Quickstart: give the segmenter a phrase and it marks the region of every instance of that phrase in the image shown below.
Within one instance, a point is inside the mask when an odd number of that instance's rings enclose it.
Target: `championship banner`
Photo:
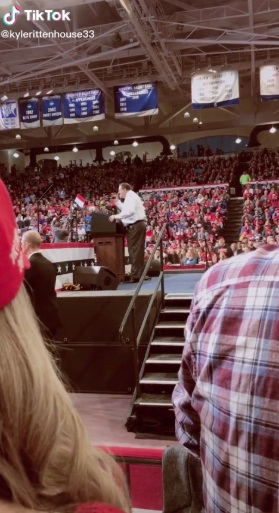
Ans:
[[[158,114],[159,111],[158,106],[158,97],[156,84],[151,83],[147,83],[143,84],[139,84],[120,86],[114,87],[115,118],[130,116],[142,116]]]
[[[35,98],[25,99],[21,98],[19,101],[19,108],[20,128],[24,129],[33,128],[40,128],[39,102],[39,98]]]
[[[10,100],[12,101],[7,101],[1,105],[0,110],[0,130],[4,130],[13,129],[19,128],[19,121],[18,108],[17,101],[15,100]]]
[[[264,101],[275,100],[279,99],[279,65],[267,65],[260,67],[260,90],[261,100]]]
[[[93,90],[82,91],[64,94],[64,124],[72,124],[82,122],[93,121],[100,120],[105,118],[104,95],[100,89],[91,89]]]
[[[197,73],[192,76],[191,83],[192,105],[192,109],[197,109],[229,106],[239,104],[239,77],[237,69],[236,71],[226,71],[215,73],[210,72],[206,73]]]
[[[63,124],[62,107],[62,99],[61,95],[54,95],[50,96],[42,96],[42,113],[43,127],[55,126]]]

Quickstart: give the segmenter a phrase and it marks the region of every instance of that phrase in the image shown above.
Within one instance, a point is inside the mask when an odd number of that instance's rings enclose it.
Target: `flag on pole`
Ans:
[[[83,208],[84,204],[85,204],[86,200],[82,195],[78,194],[77,195],[74,201],[75,205],[76,205],[80,208]]]

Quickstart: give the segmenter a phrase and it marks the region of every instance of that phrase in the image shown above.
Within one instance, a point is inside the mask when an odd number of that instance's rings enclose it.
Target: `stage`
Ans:
[[[125,343],[119,339],[119,328],[138,284],[120,283],[116,290],[76,291],[58,291],[58,304],[62,322],[62,327],[56,337],[55,349],[59,360],[62,371],[66,376],[72,390],[78,392],[121,394],[132,394],[135,386],[134,369],[133,324],[131,316],[124,331]],[[196,285],[202,276],[202,272],[173,272],[164,273],[165,294],[177,295],[186,294],[193,294]],[[140,328],[149,302],[158,282],[158,278],[154,277],[144,282],[138,296],[135,306],[135,322],[137,333]],[[147,346],[152,336],[154,325],[159,313],[161,305],[161,292],[159,288],[142,336],[138,351],[139,365],[143,362]]]

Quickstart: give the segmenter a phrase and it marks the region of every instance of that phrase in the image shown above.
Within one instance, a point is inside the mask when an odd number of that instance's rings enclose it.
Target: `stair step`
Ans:
[[[184,329],[185,325],[185,322],[169,321],[160,321],[156,326],[156,328],[161,329],[167,329],[171,328],[180,329]]]
[[[156,347],[161,346],[170,346],[170,343],[168,342],[155,341],[157,342],[152,342],[151,345]],[[184,346],[184,342],[172,342],[171,345],[175,347],[179,347],[183,348]]]
[[[140,384],[150,384],[155,385],[153,384],[164,385],[173,385],[178,381],[178,377],[177,373],[146,373],[140,381]]]
[[[148,359],[146,361],[147,364],[180,364],[181,362],[181,355],[177,355],[171,354],[167,353],[169,354],[156,354],[150,355]]]
[[[170,313],[171,314],[175,313],[179,314],[183,313],[188,314],[190,313],[190,308],[186,308],[172,307],[168,307],[161,310],[161,314],[166,314]]]
[[[165,296],[165,300],[167,300],[176,299],[174,300],[180,299],[184,300],[185,299],[191,299],[191,301],[193,297],[193,293],[167,293]]]
[[[174,344],[183,344],[184,346],[185,340],[184,336],[169,336],[163,337],[165,336],[158,336],[160,337],[156,337],[152,340],[151,345],[168,345],[172,346]]]
[[[142,394],[142,396],[138,398],[135,402],[138,406],[147,406],[152,407],[150,406],[163,407],[172,407],[171,394]]]

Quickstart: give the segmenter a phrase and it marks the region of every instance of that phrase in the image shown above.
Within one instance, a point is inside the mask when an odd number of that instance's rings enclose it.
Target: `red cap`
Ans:
[[[24,256],[21,250],[21,243],[10,197],[4,183],[0,179],[0,203],[1,207],[0,216],[0,309],[4,308],[7,305],[15,298],[24,279],[24,269],[28,269],[30,265],[28,258]]]

